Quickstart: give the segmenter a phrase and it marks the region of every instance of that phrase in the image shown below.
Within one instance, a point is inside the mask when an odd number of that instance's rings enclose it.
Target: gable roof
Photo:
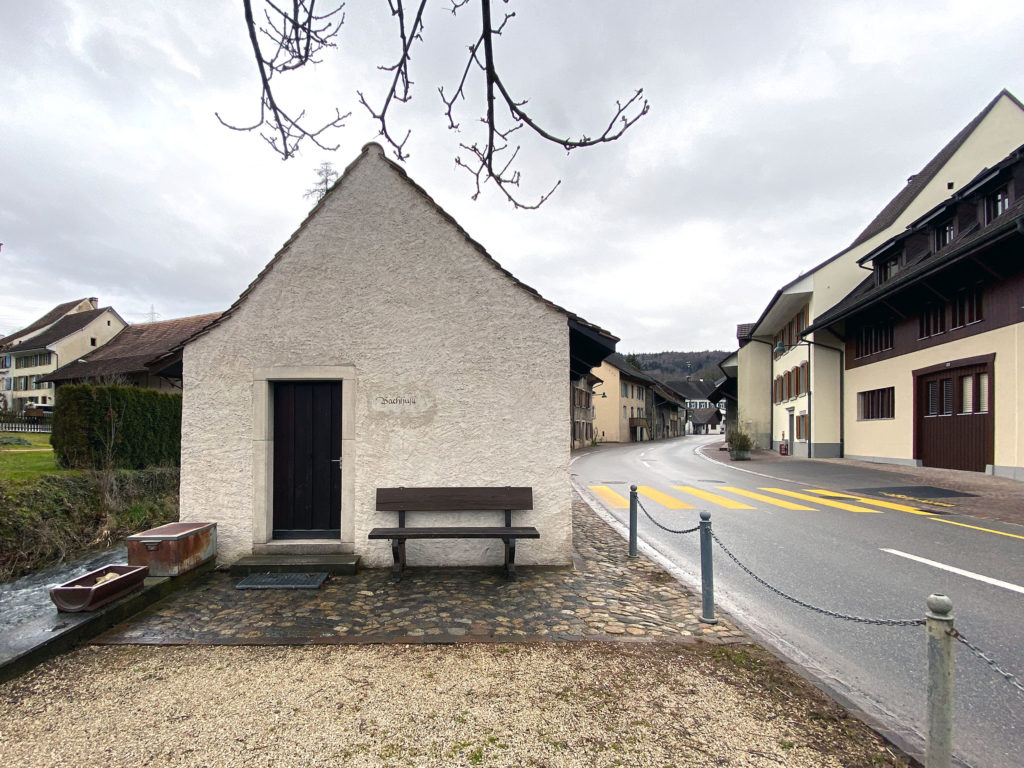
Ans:
[[[107,307],[83,312],[78,312],[66,315],[60,319],[50,327],[38,334],[10,347],[6,351],[11,354],[44,349],[50,345],[84,328],[92,321],[108,311],[118,315],[111,307]]]
[[[804,331],[804,335],[834,324],[915,284],[1008,238],[1024,234],[1024,194],[1016,197],[1010,208],[989,225],[969,227],[947,246],[936,253],[929,248],[915,254],[908,254],[908,260],[897,274],[882,284],[878,284],[873,272],[839,302],[820,316]],[[1024,144],[997,165],[978,174],[975,180],[921,217],[904,231],[880,245],[865,257],[864,262],[882,254],[918,232],[927,230],[934,214],[958,202],[971,201],[978,189],[977,181],[987,179],[1016,163],[1024,162]]]
[[[157,322],[127,326],[106,344],[80,359],[66,364],[40,380],[45,381],[64,381],[100,378],[104,376],[129,375],[148,371],[147,363],[165,353],[219,317],[220,313],[212,313]]]
[[[691,400],[709,400],[708,395],[714,388],[714,383],[700,379],[696,380],[678,379],[672,379],[667,381],[668,386],[685,398]]]
[[[22,329],[0,339],[0,348],[20,337],[28,335],[54,323],[77,306],[88,299],[83,298],[68,302],[58,305],[28,326]]]
[[[951,158],[1003,97],[1008,98],[1023,111],[1024,105],[1004,88],[992,101],[922,168],[920,172],[909,178],[906,185],[882,210],[851,244],[851,249],[890,227]]]
[[[719,422],[721,418],[720,411],[716,408],[702,408],[694,409],[691,413],[691,420],[694,425],[703,425],[708,424],[715,427]]]
[[[1024,104],[1006,89],[1002,89],[995,98],[930,160],[919,173],[910,177],[906,186],[891,200],[850,245],[811,268],[802,272],[795,278],[781,287],[773,296],[746,337],[739,335],[742,326],[738,326],[738,338],[741,342],[752,338],[781,297],[801,280],[846,255],[858,246],[891,226],[946,164],[1001,100],[1005,97],[1024,112]]]
[[[656,380],[641,370],[634,367],[624,356],[619,353],[614,353],[607,357],[604,361],[621,372],[620,373],[649,385],[655,384]]]
[[[381,145],[374,141],[363,146],[361,153],[348,166],[327,192],[310,211],[297,229],[233,304],[213,322],[181,342],[170,353],[178,352],[189,343],[212,330],[231,316],[283,257],[330,197],[342,188],[354,168],[373,153],[420,195],[429,206],[452,225],[479,254],[506,276],[518,287],[535,296],[539,301],[560,312],[567,317],[571,331],[576,333],[587,347],[604,346],[612,350],[620,339],[608,331],[586,320],[543,297],[536,290],[522,282],[499,264],[482,245],[473,239],[450,214],[445,211],[427,192],[408,176],[404,168],[387,158]],[[599,358],[596,363],[589,364],[586,370],[601,363]]]

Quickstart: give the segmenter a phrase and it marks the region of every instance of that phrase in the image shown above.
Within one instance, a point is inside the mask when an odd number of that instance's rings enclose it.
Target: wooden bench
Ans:
[[[540,537],[539,531],[533,526],[511,526],[512,510],[533,510],[532,487],[431,487],[401,488],[377,488],[376,510],[398,512],[398,527],[388,528],[378,527],[369,532],[368,539],[390,539],[394,562],[393,577],[399,580],[406,563],[406,540],[411,539],[501,539],[504,543],[504,573],[509,580],[515,580],[515,552],[517,539],[536,539]],[[483,526],[406,527],[406,513],[411,512],[459,512],[504,511],[504,526]]]

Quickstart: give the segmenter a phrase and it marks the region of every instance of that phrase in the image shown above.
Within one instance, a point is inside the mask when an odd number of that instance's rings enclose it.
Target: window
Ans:
[[[621,397],[625,398],[629,396],[628,385],[624,382],[620,382],[621,391],[620,392]]]
[[[953,415],[953,378],[940,379],[942,380],[928,381],[927,386],[927,409],[925,415],[931,417]]]
[[[982,321],[982,287],[978,285],[973,287],[960,290],[957,294],[952,304],[952,318],[951,327],[956,328]]]
[[[985,198],[985,223],[990,223],[997,217],[1008,210],[1010,201],[1008,184],[1000,188]]]
[[[792,397],[792,379],[791,372],[787,371],[783,377],[783,397],[787,400]]]
[[[969,414],[973,412],[974,398],[973,392],[974,376],[972,375],[961,376],[960,382],[961,384],[961,405],[959,413],[964,414]]]
[[[627,408],[626,406],[622,406],[623,413],[622,414],[622,415],[624,419],[627,418]]]
[[[95,337],[91,337],[90,340],[90,346],[94,346],[93,347],[97,346],[97,340]]]
[[[857,332],[855,357],[860,358],[875,354],[893,348],[893,326],[891,322],[878,323],[861,326]]]
[[[980,373],[978,376],[978,383],[977,412],[982,413],[987,413],[989,409],[989,386],[988,381],[989,377],[987,373]]]
[[[878,284],[882,284],[888,281],[898,273],[900,269],[900,257],[896,255],[879,262],[876,265],[876,276]]]
[[[922,312],[920,318],[920,327],[919,338],[923,339],[946,332],[945,331],[945,304],[934,303],[926,306]]]
[[[955,234],[955,225],[953,219],[949,219],[937,227],[935,231],[934,248],[935,251],[940,250],[953,241]]]
[[[806,413],[795,416],[794,422],[795,440],[809,440],[809,426],[808,417]]]
[[[894,387],[887,387],[858,393],[858,420],[871,420],[890,419],[894,418]]]
[[[803,386],[803,390],[806,394],[810,391],[809,374],[809,363],[805,361],[800,365],[801,375],[801,381]]]

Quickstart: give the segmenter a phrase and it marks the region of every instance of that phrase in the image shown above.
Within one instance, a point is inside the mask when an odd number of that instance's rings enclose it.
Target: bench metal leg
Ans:
[[[510,581],[517,581],[515,569],[515,556],[516,540],[513,538],[504,538],[505,561],[504,570],[506,578]]]
[[[401,579],[402,573],[406,563],[406,539],[391,539],[393,559],[393,580],[397,581]]]

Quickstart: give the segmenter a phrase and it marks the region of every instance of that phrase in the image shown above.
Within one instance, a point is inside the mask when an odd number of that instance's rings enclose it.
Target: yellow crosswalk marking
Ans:
[[[824,498],[812,496],[778,488],[761,488],[760,490],[767,491],[823,505],[854,512],[867,513],[882,514],[882,510],[871,509]]]
[[[694,509],[694,506],[676,498],[648,486],[638,486],[637,492],[655,501],[669,509]]]
[[[801,511],[815,511],[813,508],[776,498],[768,496],[751,491],[734,487],[721,486],[721,489],[772,505],[787,509]]]
[[[931,512],[907,505],[864,497],[850,494],[845,494],[833,491],[814,489],[816,490],[808,490],[808,493],[820,494],[833,498],[842,498],[895,510],[916,514],[930,516],[936,514]]]
[[[677,490],[683,491],[708,501],[719,505],[728,509],[754,509],[754,507],[738,501],[693,487],[685,486],[672,486]]]
[[[628,500],[608,487],[603,485],[595,485],[588,488],[610,507],[616,509],[625,509],[629,507]]]

